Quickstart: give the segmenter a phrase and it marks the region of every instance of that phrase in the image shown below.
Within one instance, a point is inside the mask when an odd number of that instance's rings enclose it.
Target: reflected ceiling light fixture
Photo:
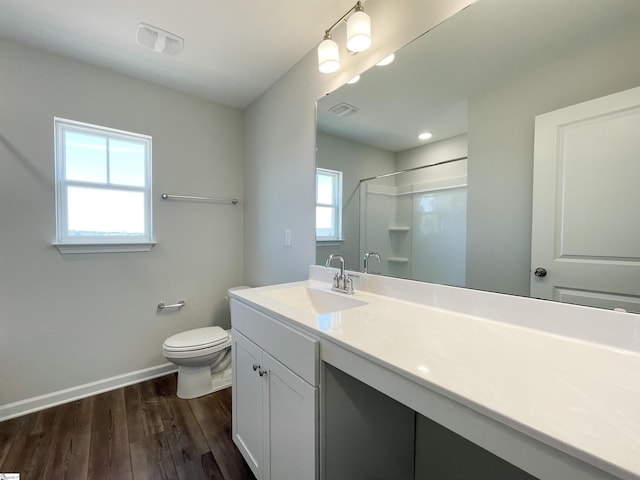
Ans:
[[[423,132],[419,134],[418,137],[421,140],[427,140],[433,137],[432,133],[428,132]]]
[[[357,75],[350,80],[345,83],[349,84],[353,84],[357,83],[360,79],[360,75]]]
[[[391,54],[376,64],[376,66],[385,66],[390,64],[394,61],[395,57],[395,54]]]
[[[340,68],[340,64],[339,45],[331,38],[331,33],[336,26],[342,21],[346,21],[347,25],[347,38],[346,45],[347,51],[354,54],[367,50],[371,44],[371,24],[370,17],[364,12],[361,1],[359,1],[330,27],[325,32],[323,40],[318,47],[318,61],[320,73],[332,73],[336,71]]]

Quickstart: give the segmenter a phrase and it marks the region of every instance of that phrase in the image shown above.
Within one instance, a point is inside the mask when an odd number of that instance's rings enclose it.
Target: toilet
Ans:
[[[166,339],[162,346],[162,353],[167,360],[178,366],[177,394],[178,398],[189,399],[199,397],[231,386],[232,379],[231,362],[231,331],[217,326],[213,326],[188,330],[174,335]]]
[[[163,356],[169,361],[178,366],[177,397],[185,399],[196,398],[230,387],[232,383],[231,352],[231,330],[226,330],[218,326],[213,326],[188,330],[174,335],[166,339],[162,346]],[[238,286],[228,289],[231,291],[248,289],[248,286]]]

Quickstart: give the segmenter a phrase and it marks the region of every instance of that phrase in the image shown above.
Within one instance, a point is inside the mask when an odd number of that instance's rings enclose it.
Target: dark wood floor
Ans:
[[[183,400],[176,397],[176,375],[172,374],[6,421],[0,423],[0,473],[21,473],[20,480],[148,479],[221,480],[255,480],[231,439],[231,388],[192,400]]]

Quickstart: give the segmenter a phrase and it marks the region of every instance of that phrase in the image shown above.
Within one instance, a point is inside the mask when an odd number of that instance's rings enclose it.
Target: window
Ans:
[[[57,248],[64,253],[102,252],[107,251],[148,251],[153,246],[151,212],[151,137],[63,119],[55,117],[56,210]]]
[[[335,241],[342,240],[342,172],[338,171],[317,168],[316,173],[316,240],[321,241]]]

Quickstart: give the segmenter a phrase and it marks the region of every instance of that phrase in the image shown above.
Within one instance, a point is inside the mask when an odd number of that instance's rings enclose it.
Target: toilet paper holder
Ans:
[[[167,308],[181,308],[185,306],[186,302],[183,300],[173,304],[166,304],[162,302],[157,305],[157,309],[159,310],[163,310]]]

